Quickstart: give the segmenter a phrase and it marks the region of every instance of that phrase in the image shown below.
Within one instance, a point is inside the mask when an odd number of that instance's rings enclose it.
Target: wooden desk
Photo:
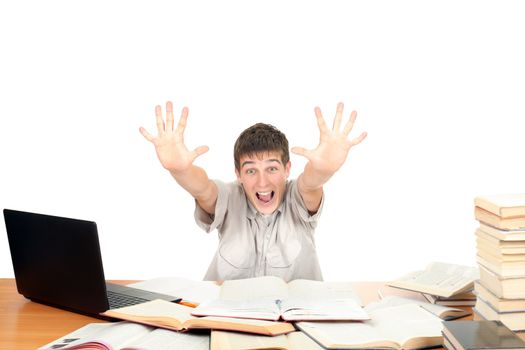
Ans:
[[[0,349],[33,350],[45,344],[89,323],[105,321],[77,314],[29,301],[17,292],[14,279],[5,279],[0,279]],[[378,299],[377,290],[384,285],[383,282],[355,282],[354,287],[365,305]],[[115,283],[127,284],[135,281],[111,281]],[[525,339],[525,334],[521,334],[522,338]]]
[[[34,350],[41,346],[89,323],[100,322],[105,322],[105,321],[55,308],[29,301],[17,292],[15,280],[2,278],[0,281],[0,349],[11,349],[22,350],[29,349]],[[117,283],[127,284],[135,281],[113,281]]]

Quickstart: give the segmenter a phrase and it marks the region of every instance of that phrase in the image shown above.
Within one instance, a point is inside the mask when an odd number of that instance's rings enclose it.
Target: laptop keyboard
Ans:
[[[113,309],[128,306],[134,305],[142,303],[149,301],[148,299],[122,294],[112,291],[107,290],[107,295],[110,309]]]

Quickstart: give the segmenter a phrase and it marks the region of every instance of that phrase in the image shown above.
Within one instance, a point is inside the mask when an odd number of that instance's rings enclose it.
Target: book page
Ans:
[[[132,341],[125,347],[119,350],[130,350],[134,349],[147,350],[169,350],[173,349],[196,350],[209,350],[210,335],[206,334],[188,333],[182,333],[158,328],[137,340]]]
[[[366,320],[370,318],[368,314],[364,310],[354,299],[335,299],[301,298],[290,298],[279,301],[282,318],[287,321],[308,320]]]
[[[376,325],[381,333],[388,339],[391,339],[405,348],[416,348],[427,347],[435,345],[440,345],[442,340],[442,320],[416,304],[405,304],[398,306],[378,309],[369,312],[371,317],[376,321]],[[419,345],[408,345],[410,343]]]
[[[295,325],[301,330],[317,341],[326,348],[342,348],[373,347],[380,348],[385,347],[398,348],[398,344],[392,341],[387,340],[384,336],[379,333],[375,326],[375,321],[372,320],[364,322],[299,322]]]
[[[312,339],[302,332],[293,332],[286,335],[288,342],[288,348],[291,350],[323,350],[323,348]]]
[[[265,276],[261,277],[235,280],[229,280],[224,282],[221,287],[220,296],[221,299],[234,300],[242,300],[262,298],[267,299],[283,299],[288,297],[288,286],[281,278],[272,276]]]
[[[479,271],[477,267],[466,266],[437,262],[429,264],[426,270],[411,272],[395,280],[388,282],[388,285],[446,297],[447,297],[465,290],[473,288],[473,282],[479,278]]]
[[[220,293],[220,286],[212,281],[197,281],[184,278],[174,277],[161,277],[128,285],[131,287],[164,294],[171,295],[175,297],[179,297],[191,302],[200,303],[218,298]]]
[[[470,314],[469,312],[462,309],[449,307],[441,305],[438,305],[416,299],[408,298],[397,296],[384,296],[380,302],[372,303],[367,306],[366,309],[369,313],[375,309],[380,308],[391,306],[395,306],[407,304],[413,304],[418,305],[436,316],[448,320],[465,316]]]
[[[230,300],[218,299],[202,303],[192,311],[192,315],[199,316],[214,316],[229,317],[248,318],[272,320],[278,320],[280,317],[280,309],[275,299],[262,298],[260,299],[236,300]]]
[[[92,323],[78,329],[62,337],[39,348],[39,350],[50,349],[69,349],[84,344],[91,344],[91,346],[101,349],[118,349],[135,340],[149,334],[155,328],[130,322],[117,322],[115,323]]]
[[[322,350],[324,349],[308,336],[302,332],[292,332],[288,334],[271,337],[254,335],[233,332],[213,331],[212,330],[210,350],[246,350],[269,349],[298,350]]]
[[[192,308],[168,301],[156,299],[158,300],[155,300],[135,305],[109,310],[102,314],[112,317],[131,320],[137,320],[137,318],[144,321],[149,320],[153,320],[157,321],[161,318],[165,318],[161,324],[171,326],[178,327],[186,321],[195,317],[191,315]]]
[[[407,304],[398,306],[379,308],[369,312],[372,320],[360,322],[297,322],[298,327],[317,340],[326,347],[360,347],[369,348],[386,347],[399,348],[403,345],[422,347],[440,345],[442,340],[441,332],[442,326],[442,320],[415,304]]]
[[[211,335],[210,350],[245,350],[268,349],[279,349],[288,350],[288,343],[287,336],[285,335],[272,336],[272,337],[233,332],[216,331],[214,330]]]
[[[288,283],[289,293],[290,298],[317,298],[325,300],[330,299],[354,299],[358,305],[363,305],[362,301],[354,289],[351,282],[346,282],[334,281],[330,282],[326,281],[318,281],[301,279],[297,279]]]

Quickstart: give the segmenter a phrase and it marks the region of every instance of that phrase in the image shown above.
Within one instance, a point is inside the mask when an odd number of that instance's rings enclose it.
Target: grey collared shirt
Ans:
[[[269,275],[278,276],[287,281],[300,278],[304,279],[323,280],[315,247],[314,233],[321,211],[324,198],[319,209],[315,215],[310,215],[304,204],[297,187],[297,183],[294,179],[287,182],[284,200],[275,212],[269,215],[264,215],[257,212],[246,197],[242,186],[236,182],[226,183],[214,179],[218,189],[218,196],[214,215],[208,214],[196,203],[195,218],[198,225],[207,232],[217,229],[219,236],[219,246],[204,278],[206,280],[225,280],[255,277]]]

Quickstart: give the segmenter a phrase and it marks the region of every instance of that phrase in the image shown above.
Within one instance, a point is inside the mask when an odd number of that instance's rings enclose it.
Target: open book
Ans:
[[[168,330],[156,328],[128,322],[118,322],[116,323],[91,323],[68,334],[44,346],[39,348],[39,350],[50,350],[54,349],[69,350],[81,349],[106,350],[154,350],[172,348],[192,350],[205,350],[209,348],[210,336],[207,334],[194,334],[173,332]]]
[[[140,304],[105,311],[102,315],[143,324],[179,331],[185,331],[189,329],[211,329],[228,330],[269,335],[273,335],[284,334],[295,330],[293,325],[285,322],[277,322],[234,318],[218,317],[196,317],[191,315],[193,308],[163,300],[154,300]]]
[[[219,295],[220,287],[215,281],[203,281],[177,277],[160,277],[151,279],[131,284],[129,286],[140,289],[164,294],[182,297],[184,301],[196,304],[206,301],[216,299]]]
[[[272,337],[265,336],[251,335],[233,332],[217,331],[212,331],[210,345],[210,350],[267,350],[271,349],[288,350],[323,350],[323,348],[303,332],[294,332],[284,335],[280,335]]]
[[[477,267],[473,267],[444,263],[438,262],[434,262],[429,264],[425,270],[412,272],[394,280],[387,282],[387,285],[391,286],[420,292],[439,296],[443,297],[447,297],[473,289],[473,284],[475,280],[479,279],[479,271]]]
[[[307,280],[295,280],[288,283],[277,277],[267,276],[254,278],[226,281],[221,285],[220,298],[215,300],[203,303],[192,311],[192,315],[203,316],[214,316],[261,319],[266,320],[277,320],[281,318],[286,321],[309,320],[362,320],[370,318],[360,305],[360,300],[352,289],[350,282],[326,282]]]
[[[442,320],[419,306],[411,303],[395,306],[381,305],[381,303],[375,303],[365,307],[370,315],[372,320],[361,322],[298,322],[296,326],[327,349],[360,349],[368,348],[375,349],[382,348],[407,349],[416,349],[442,345]]]
[[[442,305],[433,304],[427,301],[423,298],[424,300],[394,295],[384,295],[384,293],[380,293],[381,300],[381,305],[386,307],[387,306],[396,306],[406,304],[415,304],[420,306],[435,315],[445,320],[450,320],[463,317],[471,314],[471,312],[467,310],[460,308],[455,308]],[[370,306],[367,310],[370,311]]]

